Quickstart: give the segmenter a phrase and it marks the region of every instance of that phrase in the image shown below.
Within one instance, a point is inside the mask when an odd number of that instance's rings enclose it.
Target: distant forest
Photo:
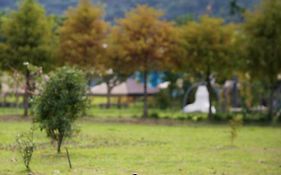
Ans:
[[[146,4],[155,8],[163,10],[165,13],[165,18],[171,20],[176,19],[183,16],[189,16],[193,18],[196,18],[201,15],[206,14],[208,6],[209,10],[212,16],[221,17],[228,21],[238,20],[236,16],[230,15],[230,2],[234,0],[91,0],[96,4],[103,6],[105,9],[105,19],[108,21],[113,21],[117,18],[123,17],[125,12],[134,7],[138,4]],[[76,6],[78,0],[38,0],[46,9],[49,14],[63,15],[66,10],[71,7]],[[15,9],[16,5],[21,0],[0,0],[0,11],[7,11],[10,9]],[[238,5],[246,9],[251,9],[261,0],[236,0]]]

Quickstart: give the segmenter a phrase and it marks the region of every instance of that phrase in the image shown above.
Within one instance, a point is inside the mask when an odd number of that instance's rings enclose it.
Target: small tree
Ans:
[[[35,109],[34,111],[35,121],[40,123],[40,128],[46,130],[47,136],[57,141],[57,152],[60,153],[61,145],[64,137],[71,136],[73,129],[72,125],[75,120],[82,115],[86,107],[86,86],[85,75],[79,70],[72,68],[66,67],[62,67],[53,73],[50,77],[50,79],[45,86],[40,94],[35,100]]]
[[[24,164],[28,172],[29,170],[30,172],[30,165],[29,167],[32,157],[35,148],[35,144],[33,140],[33,134],[34,130],[33,126],[29,132],[19,134],[16,139],[17,148],[22,157]]]

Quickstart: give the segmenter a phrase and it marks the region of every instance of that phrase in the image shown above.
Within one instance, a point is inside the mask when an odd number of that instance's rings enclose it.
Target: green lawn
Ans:
[[[123,108],[119,109],[115,107],[113,107],[109,109],[100,108],[99,105],[101,104],[105,104],[106,102],[106,98],[104,97],[91,97],[90,95],[89,100],[89,105],[90,105],[86,113],[87,116],[102,118],[135,118],[139,118],[142,116],[143,112],[143,103],[141,100],[137,100],[131,103],[128,103],[129,106],[127,108]],[[150,107],[149,109],[149,113],[150,115],[155,117],[157,114],[157,118],[167,118],[174,119],[182,118],[187,118],[191,115],[184,114],[181,109],[180,107],[177,109],[172,109],[162,110],[155,108]],[[23,113],[23,108],[7,108],[1,107],[0,110],[0,116],[7,115],[22,115]],[[10,95],[7,99],[7,102],[15,102],[14,97]],[[117,98],[113,97],[111,98],[113,104],[117,104]],[[204,118],[208,117],[204,114],[200,114],[199,117]]]
[[[35,174],[46,175],[60,174],[87,175],[131,175],[134,171],[141,175],[188,175],[192,174],[197,175],[203,174],[248,175],[281,175],[281,128],[273,127],[246,126],[241,129],[234,146],[230,146],[229,131],[228,126],[216,125],[193,124],[185,126],[136,125],[132,124],[116,124],[94,123],[90,120],[77,122],[81,132],[75,138],[67,140],[64,146],[68,146],[71,156],[72,163],[74,168],[69,170],[65,153],[57,155],[55,151],[55,147],[51,146],[49,140],[45,138],[45,134],[37,129],[35,135],[35,139],[38,145],[31,164],[31,168]],[[15,136],[22,131],[27,131],[31,124],[27,121],[0,121],[0,175],[15,175],[26,174],[23,164],[21,159],[14,149]]]
[[[12,108],[0,107],[0,116],[9,115],[23,115],[23,108]]]

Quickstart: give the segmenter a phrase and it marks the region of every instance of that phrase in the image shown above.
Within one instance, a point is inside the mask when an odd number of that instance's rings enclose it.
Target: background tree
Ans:
[[[34,109],[35,121],[40,123],[40,127],[46,131],[48,136],[53,139],[57,141],[57,152],[60,153],[61,145],[65,136],[71,136],[73,129],[72,125],[75,120],[82,115],[85,110],[86,106],[86,86],[85,75],[79,70],[67,67],[63,67],[55,71],[52,75],[51,73],[50,79],[45,86],[43,90],[35,100],[35,107]]]
[[[163,20],[161,21],[162,13],[154,9],[147,6],[139,6],[127,13],[125,18],[117,21],[117,27],[115,28],[114,35],[116,35],[117,42],[121,47],[124,51],[129,64],[127,64],[127,70],[137,70],[142,72],[144,77],[144,106],[143,117],[148,117],[147,94],[147,79],[149,71],[162,69],[168,64],[168,60],[172,58],[173,49],[177,47],[177,33],[173,24]]]
[[[5,41],[4,51],[6,55],[2,59],[4,60],[3,67],[7,69],[15,69],[25,74],[26,83],[24,101],[24,116],[28,116],[28,106],[29,108],[28,100],[31,94],[30,91],[30,73],[23,64],[24,62],[28,62],[34,65],[44,67],[42,68],[47,69],[51,63],[52,54],[50,46],[52,45],[52,27],[51,22],[45,14],[43,7],[38,4],[36,0],[23,0],[19,6],[18,11],[14,12],[4,21],[3,28],[3,33]]]
[[[106,23],[103,19],[103,10],[99,7],[94,6],[89,0],[80,0],[80,1],[77,7],[67,11],[66,18],[60,31],[60,54],[61,62],[65,62],[83,67],[89,68],[98,65],[97,60],[100,60],[103,54],[104,50],[103,45],[108,32],[108,28]]]
[[[186,55],[182,62],[183,67],[187,68],[203,75],[207,84],[207,88],[209,93],[209,104],[210,102],[208,117],[212,120],[212,106],[213,102],[211,78],[212,74],[217,73],[221,73],[220,76],[222,76],[224,71],[231,70],[231,66],[232,62],[230,58],[231,58],[234,39],[234,26],[230,25],[225,25],[222,19],[217,18],[213,18],[206,16],[201,17],[199,22],[190,22],[182,27],[182,32],[184,47],[186,51]]]
[[[106,107],[109,108],[111,107],[111,93],[113,89],[113,88],[122,83],[133,73],[132,70],[128,69],[128,64],[129,64],[128,60],[127,60],[123,49],[117,44],[119,43],[115,43],[114,35],[110,34],[111,35],[108,35],[106,43],[103,46],[105,50],[105,54],[101,58],[101,60],[99,60],[100,65],[98,69],[99,77],[101,81],[105,83],[107,87],[107,103]]]
[[[277,86],[278,76],[281,72],[281,1],[277,0],[264,0],[258,8],[254,12],[246,14],[246,22],[244,26],[245,36],[246,37],[244,41],[245,47],[245,51],[246,55],[245,64],[247,68],[250,73],[252,78],[260,79],[268,86],[270,90],[269,101],[268,119],[271,120],[274,112],[273,107],[274,92]]]

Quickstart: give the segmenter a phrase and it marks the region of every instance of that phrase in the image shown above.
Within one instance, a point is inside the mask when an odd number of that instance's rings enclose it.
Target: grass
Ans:
[[[117,119],[124,118],[122,119],[137,118],[141,118],[143,110],[141,106],[131,106],[128,108],[120,108],[122,109],[115,108],[105,109],[98,107],[92,107],[87,110],[86,113],[87,116],[102,119]],[[204,114],[195,113],[191,114],[187,114],[183,113],[179,108],[179,110],[171,109],[163,110],[155,108],[151,108],[153,109],[149,109],[149,113],[150,117],[155,118],[159,118],[180,119],[195,119],[196,121],[196,117],[200,118],[201,119],[206,119],[208,115]],[[23,115],[23,109],[21,108],[0,108],[0,116],[7,116],[7,115],[11,116],[18,115],[16,116]]]
[[[23,108],[13,108],[1,107],[0,110],[0,116],[9,115],[23,115]]]
[[[55,174],[69,175],[84,174],[107,175],[126,174],[130,175],[135,172],[141,175],[180,175],[193,174],[198,175],[202,174],[253,175],[277,175],[281,174],[281,129],[277,127],[267,127],[249,126],[241,128],[237,139],[234,146],[230,144],[229,127],[222,125],[206,125],[172,126],[121,124],[99,123],[94,123],[90,121],[79,121],[77,124],[81,130],[77,136],[72,139],[67,139],[63,146],[67,146],[70,152],[72,163],[74,168],[69,170],[64,149],[62,155],[57,155],[55,147],[51,145],[45,134],[37,129],[35,133],[35,138],[37,145],[31,165],[32,171],[36,174],[44,175]],[[21,159],[14,149],[15,138],[18,133],[28,130],[31,125],[29,121],[1,121],[0,126],[0,175],[17,175],[26,174],[23,164]]]

